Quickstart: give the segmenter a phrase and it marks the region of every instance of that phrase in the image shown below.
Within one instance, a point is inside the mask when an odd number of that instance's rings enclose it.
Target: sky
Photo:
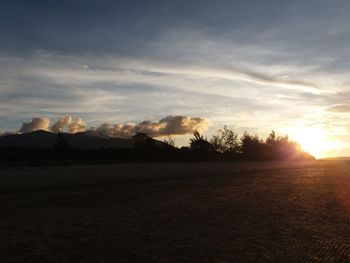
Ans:
[[[225,125],[240,132],[247,131],[265,136],[273,129],[282,134],[286,133],[312,148],[318,147],[318,157],[335,156],[350,156],[350,26],[350,2],[337,0],[295,0],[291,1],[271,0],[212,1],[206,0],[150,0],[146,1],[90,0],[2,0],[0,11],[0,131],[20,131],[22,124],[36,117],[49,118],[55,120],[62,116],[71,116],[83,121],[90,127],[136,124],[159,126],[165,120],[167,127],[173,125],[166,116],[181,116],[192,124],[197,120],[205,133],[209,136]],[[176,137],[178,145],[187,143],[187,128]]]

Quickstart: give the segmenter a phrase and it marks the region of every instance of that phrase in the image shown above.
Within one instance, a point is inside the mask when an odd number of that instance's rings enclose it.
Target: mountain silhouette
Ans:
[[[83,132],[74,134],[66,133],[62,133],[63,138],[67,141],[70,147],[75,148],[88,149],[111,148],[134,148],[135,142],[133,138],[125,138],[103,137],[97,136],[90,132]],[[48,148],[53,148],[58,139],[58,135],[59,134],[41,130],[20,134],[15,134],[7,135],[0,137],[0,147],[19,147]],[[152,139],[158,144],[162,143],[162,142]]]

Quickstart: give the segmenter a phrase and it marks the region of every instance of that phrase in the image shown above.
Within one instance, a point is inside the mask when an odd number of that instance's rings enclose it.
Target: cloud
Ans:
[[[224,61],[190,62],[178,62],[174,61],[172,65],[154,60],[143,60],[123,58],[111,59],[107,61],[91,57],[81,61],[81,67],[72,67],[70,62],[63,59],[62,65],[53,64],[49,65],[39,65],[36,67],[31,66],[30,72],[36,76],[46,77],[57,83],[69,85],[79,82],[84,84],[112,82],[125,83],[133,83],[156,84],[162,86],[176,86],[179,80],[175,82],[172,80],[169,84],[169,79],[212,79],[231,81],[239,81],[251,83],[259,85],[271,85],[284,88],[288,90],[299,90],[311,93],[319,93],[321,88],[319,84],[315,82],[305,80],[298,71],[298,75],[294,74],[298,67],[289,65],[284,67],[281,65],[275,66],[267,65],[259,66],[254,63],[244,63],[241,61],[236,61],[239,65],[233,66]],[[304,66],[304,72],[315,70],[310,66]],[[62,57],[57,57],[57,59],[62,59]]]
[[[84,132],[86,129],[86,125],[82,119],[83,118],[78,117],[68,125],[69,131],[69,133],[71,133]]]
[[[40,130],[51,131],[55,133],[62,131],[66,128],[68,128],[68,132],[71,133],[84,132],[86,129],[86,125],[82,118],[78,117],[77,118],[73,120],[74,119],[70,116],[62,116],[57,119],[57,121],[50,128],[50,119],[46,117],[36,117],[32,119],[32,121],[25,123],[24,122],[19,130],[20,133],[26,133],[35,131]]]
[[[130,137],[135,133],[135,129],[136,125],[134,124],[115,124],[105,123],[100,126],[96,128],[92,128],[91,130],[93,134],[103,137],[120,137],[125,138]]]
[[[170,135],[182,135],[191,133],[195,130],[199,130],[201,131],[207,128],[209,122],[205,119],[197,117],[179,116],[168,116],[156,122],[152,121],[144,121],[137,124],[128,123],[126,124],[112,124],[106,123],[92,130],[92,132],[100,136],[107,137],[130,137],[138,132],[142,132],[152,137],[158,137]]]
[[[335,104],[337,105],[333,105],[327,108],[329,109],[326,110],[333,112],[350,112],[350,104]]]
[[[45,117],[41,118],[37,117],[32,119],[32,121],[27,123],[23,123],[19,131],[21,133],[25,133],[40,130],[52,131],[56,133],[62,131],[63,131],[66,127],[69,133],[75,133],[88,131],[95,135],[103,137],[117,137],[128,138],[132,137],[135,133],[140,132],[145,133],[149,136],[154,137],[158,137],[170,135],[183,135],[191,133],[195,130],[203,131],[208,127],[209,123],[207,119],[197,117],[179,116],[168,116],[157,121],[143,121],[138,124],[130,123],[119,124],[105,123],[97,127],[88,128],[82,118],[78,117],[74,119],[70,116],[60,116],[55,123],[50,128],[50,119]]]
[[[66,126],[70,125],[72,121],[72,117],[70,116],[60,116],[57,121],[52,125],[51,130],[56,133],[62,131]]]
[[[50,119],[45,117],[36,117],[32,119],[32,121],[25,123],[23,123],[19,131],[19,132],[23,133],[34,132],[32,131],[43,130],[51,130],[49,129],[50,123]]]
[[[51,132],[52,131],[56,133],[62,131],[66,128],[67,128],[69,133],[73,133],[84,132],[86,129],[86,124],[81,117],[77,117],[74,121],[72,116],[65,115],[67,116],[62,116],[58,118],[51,128]]]

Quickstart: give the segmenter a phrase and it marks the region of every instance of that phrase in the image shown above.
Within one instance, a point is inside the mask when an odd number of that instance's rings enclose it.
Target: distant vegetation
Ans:
[[[283,136],[277,136],[274,130],[271,132],[265,141],[257,135],[253,135],[245,132],[240,138],[236,132],[226,127],[219,129],[217,133],[209,140],[195,130],[194,135],[190,140],[190,146],[188,150],[196,154],[215,156],[219,159],[236,160],[296,160],[315,159],[309,153],[302,151],[299,144],[290,140],[287,135]]]
[[[112,147],[107,147],[109,140],[112,144],[113,139],[109,138],[96,138],[82,133],[74,136],[59,132],[55,134],[38,131],[33,138],[36,140],[48,141],[47,136],[55,141],[51,146],[45,147],[41,144],[33,147],[33,141],[29,141],[31,146],[22,145],[18,142],[24,135],[17,135],[7,138],[17,143],[13,144],[6,144],[6,136],[2,137],[0,141],[0,164],[4,165],[13,164],[18,164],[38,166],[48,164],[101,163],[133,161],[218,161],[222,160],[229,161],[243,161],[247,160],[262,161],[285,160],[304,160],[315,159],[311,155],[301,150],[299,145],[295,142],[289,140],[288,136],[277,136],[273,130],[265,140],[257,135],[253,135],[246,132],[240,137],[234,130],[224,127],[209,139],[199,132],[195,130],[189,141],[189,146],[179,148],[175,146],[174,140],[170,137],[162,141],[156,140],[148,136],[144,133],[137,133],[130,139],[123,139],[123,145],[134,145],[126,148],[122,146],[118,147],[114,143]],[[84,140],[93,141],[98,139],[101,146],[95,147],[84,147]],[[78,140],[80,142],[79,146],[75,146]]]

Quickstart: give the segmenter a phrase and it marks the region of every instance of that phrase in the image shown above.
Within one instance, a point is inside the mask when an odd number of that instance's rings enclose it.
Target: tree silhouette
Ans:
[[[277,160],[294,158],[296,155],[300,155],[302,151],[301,152],[300,146],[296,143],[292,141],[290,141],[287,135],[283,136],[278,136],[277,138],[275,131],[272,130],[265,142],[266,146],[266,155],[267,159]]]
[[[92,149],[84,148],[72,148],[68,142],[72,142],[75,146],[75,142],[71,135],[60,132],[55,136],[51,133],[40,135],[53,137],[53,149],[48,143],[47,148],[43,147],[19,146],[15,144],[11,146],[4,146],[0,147],[0,165],[6,163],[40,164],[41,162],[53,162],[68,158],[72,161],[87,160],[131,160],[164,161],[172,160],[187,161],[232,160],[307,160],[314,159],[311,155],[301,150],[300,146],[295,142],[291,141],[287,136],[277,136],[275,131],[272,130],[265,140],[256,135],[252,135],[245,132],[239,139],[236,132],[225,127],[213,136],[209,142],[205,136],[196,130],[194,132],[189,141],[189,146],[178,148],[173,145],[173,141],[171,137],[163,142],[154,139],[141,132],[137,133],[133,136],[134,142],[134,147],[130,148],[96,148]],[[10,135],[8,142],[21,135]]]
[[[228,129],[225,125],[224,128],[218,130],[218,134],[213,136],[210,141],[213,146],[214,150],[220,153],[225,153],[238,154],[240,150],[239,140],[238,139],[238,134],[232,130]]]
[[[133,137],[135,141],[135,149],[138,151],[144,153],[142,154],[148,153],[152,153],[152,154],[157,150],[157,146],[154,139],[148,136],[147,135],[147,134],[141,132],[137,132]]]
[[[209,152],[213,150],[213,147],[211,143],[202,135],[196,130],[193,133],[193,137],[190,138],[190,149],[192,150],[204,152]]]
[[[277,141],[276,134],[274,130],[272,130],[268,137],[267,136],[266,143],[267,145],[271,145],[271,146],[275,145]]]
[[[169,146],[174,147],[175,147],[175,139],[173,138],[169,135],[168,137],[163,139],[163,143],[164,143]]]
[[[254,160],[263,159],[264,142],[263,141],[258,135],[253,135],[249,134],[245,131],[241,138],[241,143],[240,150],[243,156],[243,158],[250,159]]]

